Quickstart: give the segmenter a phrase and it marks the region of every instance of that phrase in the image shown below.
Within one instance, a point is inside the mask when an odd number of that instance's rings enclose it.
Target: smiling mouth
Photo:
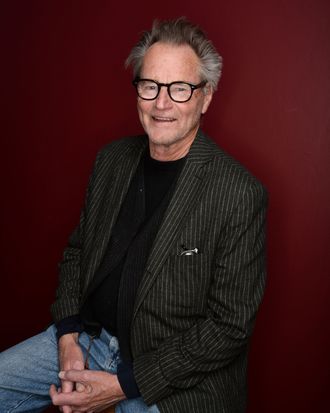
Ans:
[[[175,121],[176,120],[175,118],[167,117],[162,117],[152,116],[152,118],[155,122],[164,123],[170,123]]]

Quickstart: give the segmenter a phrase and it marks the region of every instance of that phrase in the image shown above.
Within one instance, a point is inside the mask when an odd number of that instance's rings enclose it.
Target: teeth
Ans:
[[[159,117],[155,117],[154,115],[154,119],[158,121],[174,121],[174,119],[172,118]]]

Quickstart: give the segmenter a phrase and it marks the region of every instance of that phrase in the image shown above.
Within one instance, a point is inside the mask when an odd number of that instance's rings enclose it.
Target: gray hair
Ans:
[[[139,77],[141,70],[144,56],[150,46],[157,42],[161,42],[176,45],[188,45],[194,50],[200,61],[200,73],[202,80],[206,80],[211,86],[213,91],[217,90],[217,85],[221,75],[222,63],[222,58],[219,54],[210,40],[206,36],[200,27],[190,22],[186,18],[182,17],[175,20],[154,21],[151,31],[145,31],[136,45],[134,46],[125,62],[125,67],[132,66],[134,78]]]

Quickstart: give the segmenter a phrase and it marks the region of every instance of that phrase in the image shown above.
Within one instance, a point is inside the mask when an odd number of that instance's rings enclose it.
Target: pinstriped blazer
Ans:
[[[161,412],[191,412],[225,413],[244,412],[246,403],[246,377],[248,342],[251,335],[257,310],[263,295],[265,280],[265,214],[267,199],[263,186],[237,162],[218,148],[216,144],[199,131],[193,143],[151,250],[144,274],[138,290],[131,327],[131,344],[135,377],[142,396],[147,404],[156,403]],[[88,187],[85,204],[78,227],[71,236],[60,267],[60,282],[52,312],[55,321],[78,313],[89,286],[105,252],[117,215],[142,154],[147,145],[147,136],[140,136],[112,142],[98,154]],[[182,255],[183,249],[198,249],[198,254]]]

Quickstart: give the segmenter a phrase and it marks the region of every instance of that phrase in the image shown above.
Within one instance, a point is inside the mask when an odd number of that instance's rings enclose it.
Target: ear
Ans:
[[[212,100],[213,94],[213,92],[212,87],[208,84],[203,88],[204,100],[201,113],[201,114],[205,114]]]

